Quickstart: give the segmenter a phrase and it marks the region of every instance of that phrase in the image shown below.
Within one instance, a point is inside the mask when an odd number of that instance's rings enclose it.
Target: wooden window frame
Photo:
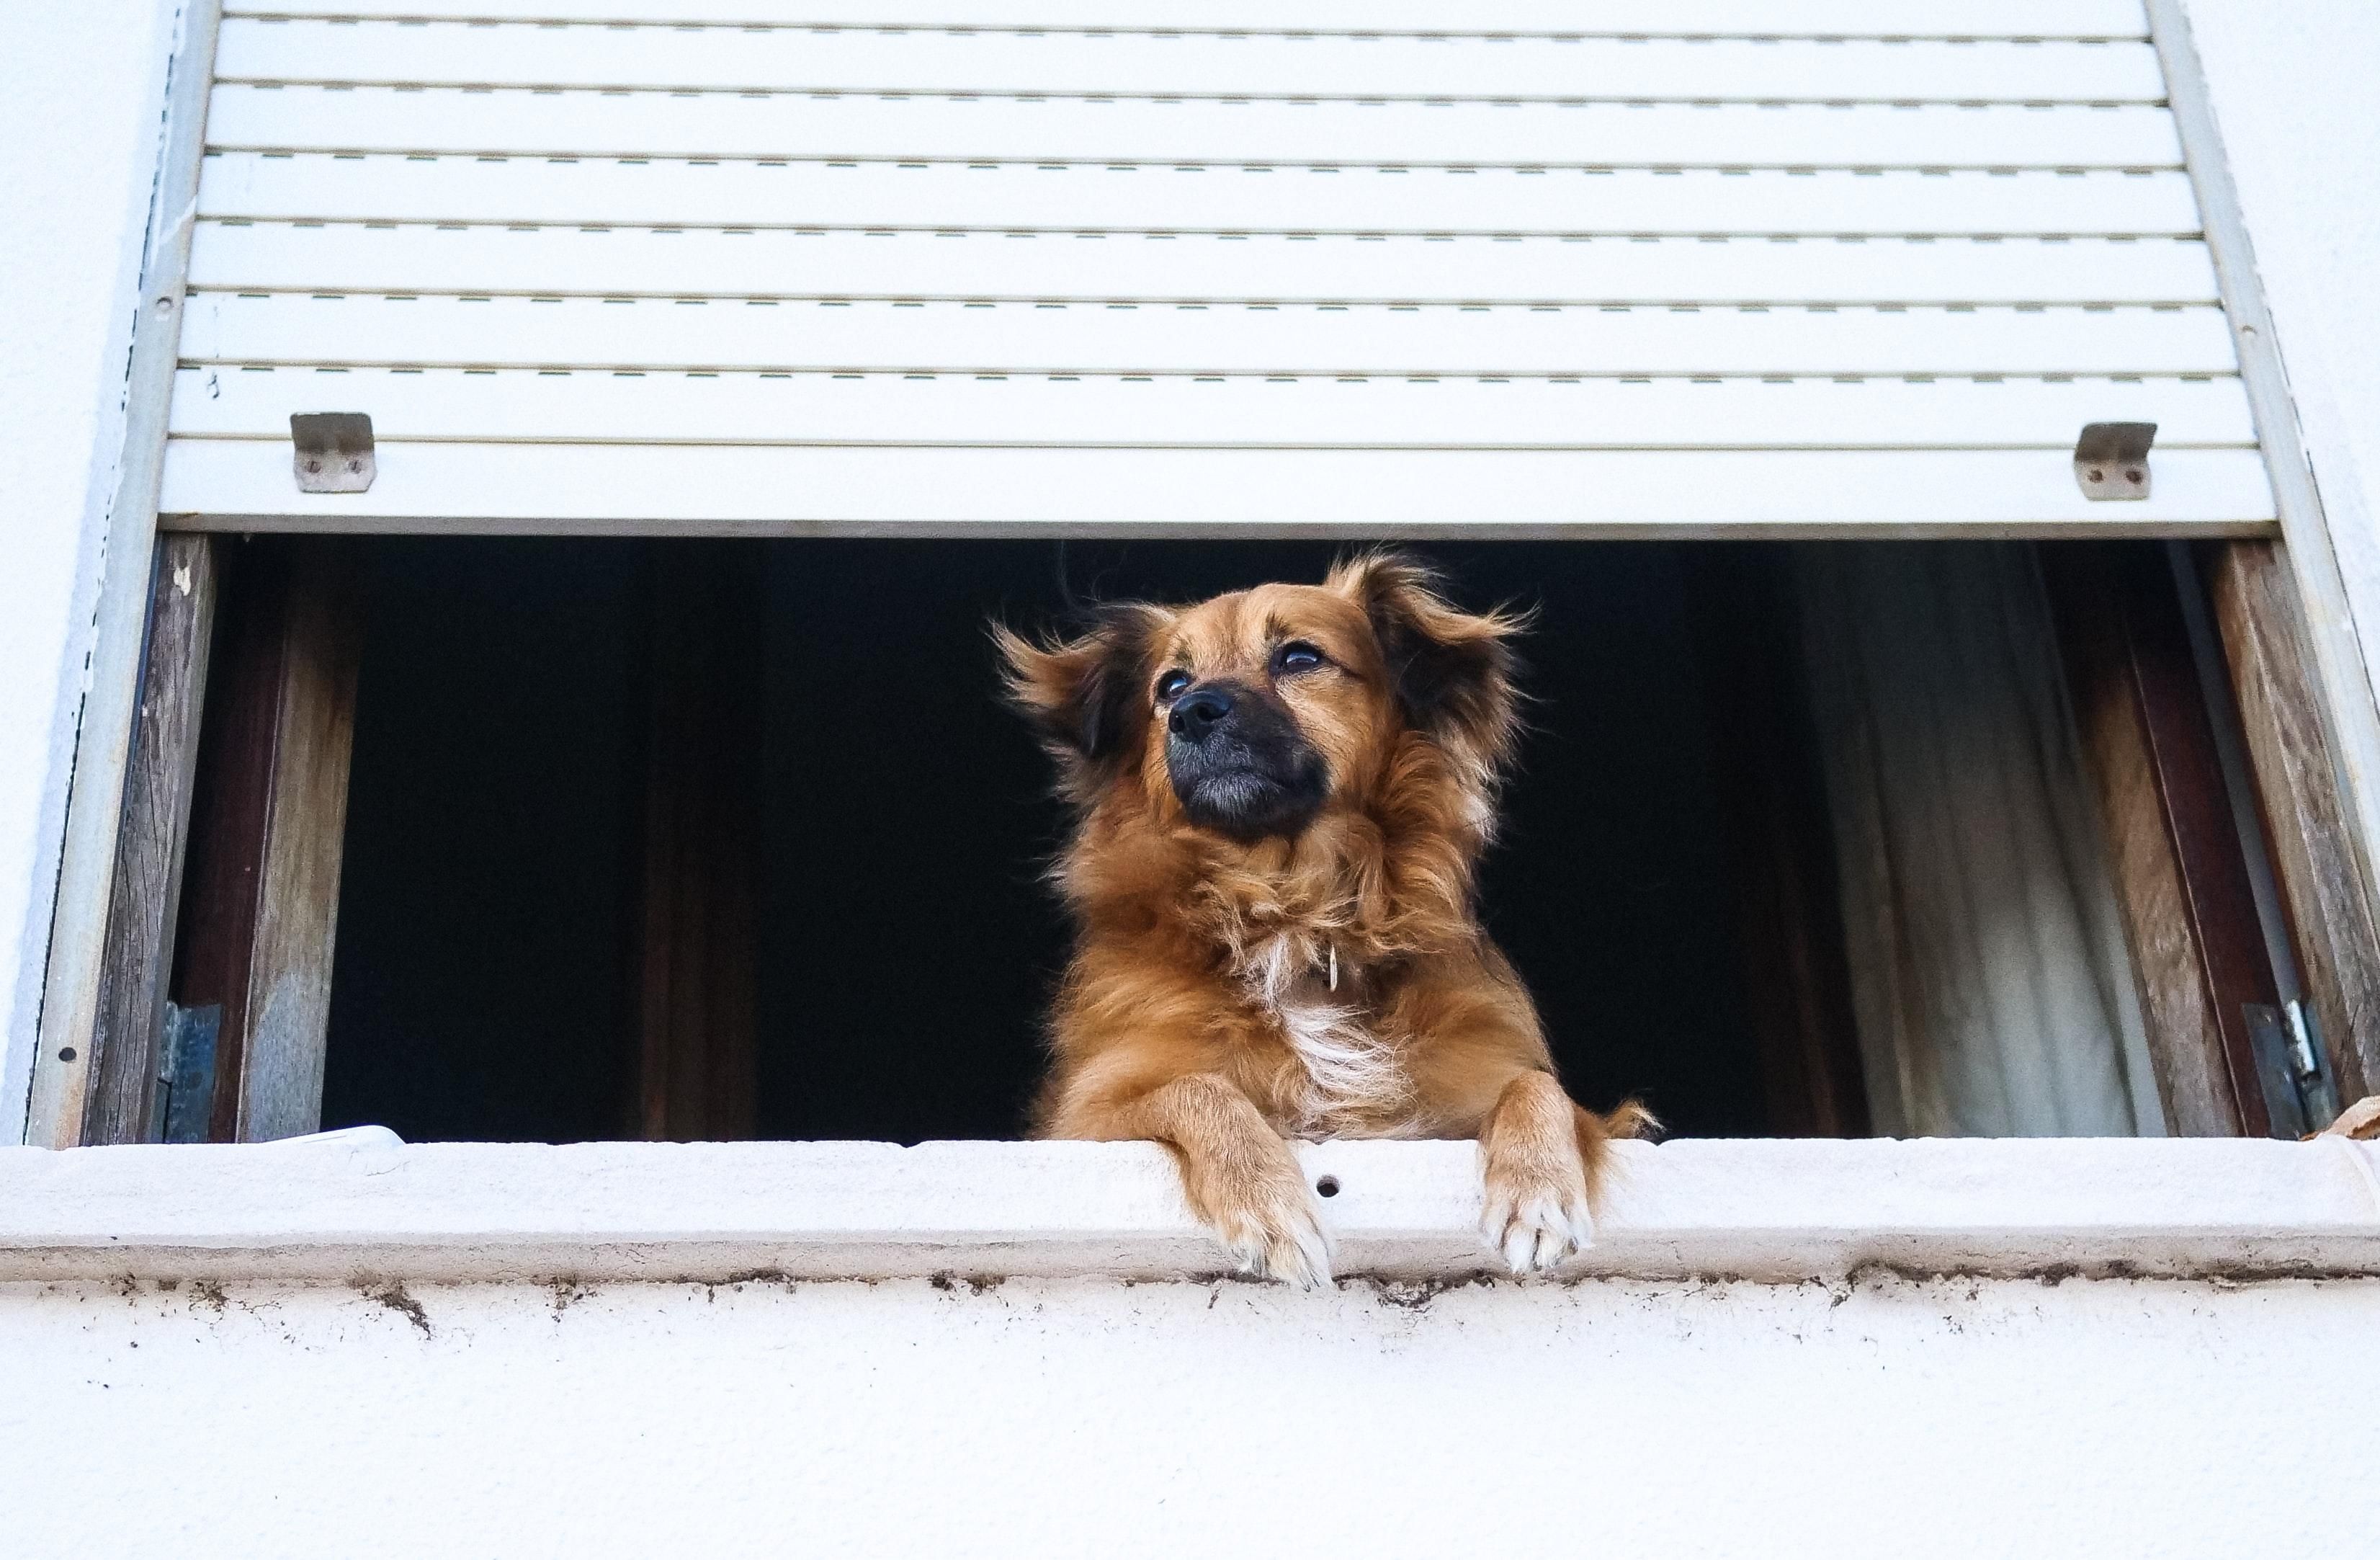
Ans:
[[[2295,1136],[2328,1124],[2340,1103],[2367,1092],[2374,1037],[2369,983],[2379,972],[2371,914],[2318,745],[2300,624],[2276,582],[2280,562],[2273,543],[2249,541],[2216,544],[2091,543],[2040,550],[2055,625],[2169,1131],[2178,1135]],[[2321,1048],[2319,1069],[2301,1078],[2289,1058],[2289,1035],[2303,1025]]]
[[[2380,945],[2325,744],[2294,599],[2275,542],[2039,544],[2055,628],[2133,966],[2168,1132],[2197,1136],[2290,1136],[2320,1126],[2380,1076]],[[166,536],[159,548],[85,1091],[76,1142],[161,1141],[166,1114],[159,1090],[167,1002],[210,1014],[216,1040],[205,1137],[217,1141],[267,1140],[319,1128],[360,623],[355,537]],[[623,1135],[650,1140],[746,1137],[753,1130],[755,878],[747,840],[759,798],[756,761],[736,735],[751,701],[759,603],[745,543],[687,540],[653,542],[645,576],[649,649],[626,1050],[634,1059]],[[1795,635],[1774,548],[1706,542],[1693,548],[1705,685],[1732,737],[1719,757],[1768,1111],[1786,1136],[1859,1136],[1868,1128],[1815,766],[1793,760]],[[2275,1071],[2276,1029],[2294,1001],[2323,1048],[2311,1090]]]

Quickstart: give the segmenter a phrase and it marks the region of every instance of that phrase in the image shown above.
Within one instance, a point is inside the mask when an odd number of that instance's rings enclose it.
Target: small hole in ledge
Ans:
[[[1340,1192],[1340,1184],[1336,1176],[1325,1175],[1316,1182],[1316,1191],[1324,1198],[1335,1197]]]

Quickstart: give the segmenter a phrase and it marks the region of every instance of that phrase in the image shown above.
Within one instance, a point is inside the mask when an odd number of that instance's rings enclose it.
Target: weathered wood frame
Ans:
[[[2271,1126],[2258,1077],[2248,1005],[2279,1005],[2249,869],[2235,828],[2219,753],[2180,609],[2155,544],[2104,543],[2041,549],[2042,563],[2078,732],[2095,798],[2168,1132],[2185,1136],[2267,1135]]]
[[[225,610],[208,691],[212,701],[197,756],[200,815],[191,820],[179,945],[168,949],[175,998],[182,1006],[220,1008],[211,1133],[214,1140],[267,1140],[318,1129],[326,1048],[331,969],[334,952],[361,624],[356,587],[356,544],[343,538],[298,538],[254,543],[221,562]]]
[[[95,630],[79,727],[24,1136],[27,1142],[64,1147],[80,1140],[109,946],[107,937],[143,658],[167,426],[221,0],[191,0],[184,8],[168,71],[159,161],[148,214],[128,377],[124,452],[104,544]],[[4,1105],[13,1127],[14,1100]]]
[[[2338,774],[2288,564],[2279,546],[2265,542],[2237,542],[2201,550],[2201,566],[2222,647],[2289,946],[2340,1101],[2350,1103],[2380,1091],[2380,932]]]
[[[209,536],[176,535],[161,539],[154,567],[140,684],[101,970],[99,1002],[89,1042],[80,1140],[91,1143],[139,1142],[151,1140],[158,1066],[155,1039],[163,1030],[188,841],[188,828],[216,611],[219,542]]]
[[[261,1140],[310,1132],[319,1126],[359,640],[351,542],[307,537],[249,548],[225,537],[174,536],[162,539],[117,852],[80,1130],[83,1143],[151,1142],[161,1130],[156,1100],[167,1001],[219,1009],[210,1136],[217,1140]]]

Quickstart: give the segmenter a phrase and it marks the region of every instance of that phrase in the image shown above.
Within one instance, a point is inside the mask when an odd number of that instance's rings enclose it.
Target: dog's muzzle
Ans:
[[[1167,716],[1166,761],[1172,789],[1192,822],[1242,841],[1296,835],[1319,808],[1328,792],[1327,766],[1318,752],[1304,739],[1289,712],[1271,697],[1240,684],[1220,680],[1192,686],[1176,698]]]

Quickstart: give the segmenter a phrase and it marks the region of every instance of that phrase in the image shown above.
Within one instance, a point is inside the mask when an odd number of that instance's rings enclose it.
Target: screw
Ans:
[[[2143,481],[2143,473],[2136,468],[2126,472],[2127,480],[2134,484],[2138,484]]]
[[[2098,469],[2092,469],[2088,474],[2088,480],[2093,482],[2099,482],[2105,480],[2105,472]]]

